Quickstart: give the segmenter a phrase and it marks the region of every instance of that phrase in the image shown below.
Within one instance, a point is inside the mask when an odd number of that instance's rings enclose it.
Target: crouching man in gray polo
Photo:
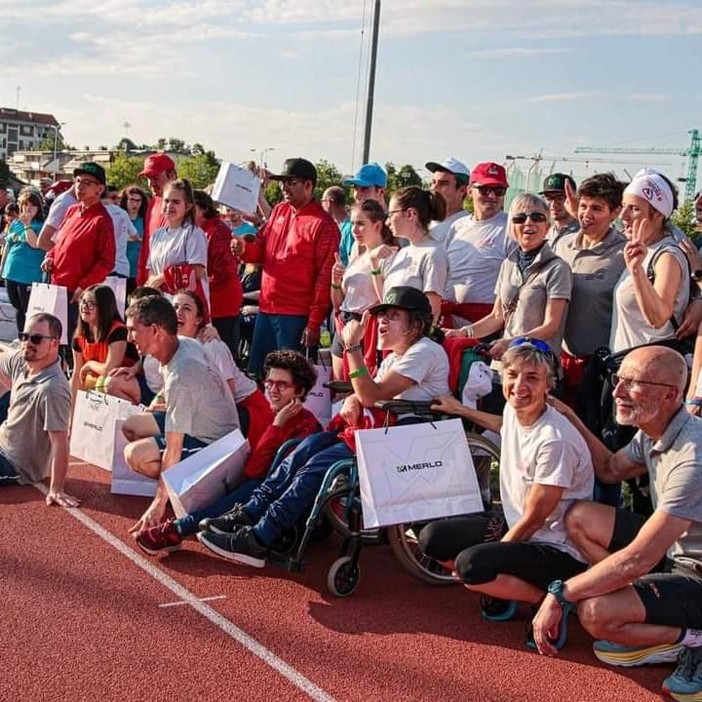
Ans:
[[[68,434],[71,400],[68,382],[61,368],[59,357],[59,344],[62,331],[61,322],[51,314],[36,314],[25,322],[25,331],[19,334],[21,349],[17,352],[0,354],[0,374],[11,386],[11,394],[6,416],[0,425],[0,485],[23,485],[40,481],[50,475],[50,485],[46,500],[47,505],[57,504],[66,507],[76,507],[80,501],[64,492],[64,483],[68,469]]]

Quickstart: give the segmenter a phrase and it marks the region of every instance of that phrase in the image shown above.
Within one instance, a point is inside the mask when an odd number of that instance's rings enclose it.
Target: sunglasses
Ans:
[[[54,336],[50,336],[38,334],[29,334],[25,332],[18,333],[18,339],[22,342],[26,342],[28,341],[34,345],[39,345],[45,339],[52,340],[57,338]]]
[[[536,212],[526,213],[518,213],[512,216],[511,220],[513,224],[522,224],[526,223],[527,219],[534,223],[545,223],[548,219],[547,215],[541,212]]]
[[[546,342],[528,337],[521,337],[513,340],[509,345],[510,348],[519,347],[523,346],[529,348],[531,348],[552,359],[553,355],[551,348]]]
[[[265,379],[264,382],[264,387],[267,389],[275,389],[279,391],[285,390],[294,387],[294,384],[288,381],[282,380],[275,380]]]
[[[501,197],[505,195],[507,191],[507,188],[498,186],[472,186],[482,195],[494,195],[498,197]]]

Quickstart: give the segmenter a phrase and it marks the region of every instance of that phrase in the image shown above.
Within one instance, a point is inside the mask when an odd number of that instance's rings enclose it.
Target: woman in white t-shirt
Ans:
[[[373,268],[371,272],[378,294],[382,297],[392,288],[398,286],[411,286],[425,293],[431,305],[434,323],[438,321],[441,304],[441,296],[445,289],[448,273],[448,259],[444,246],[433,239],[428,232],[431,221],[442,221],[446,214],[446,204],[442,195],[411,186],[396,191],[390,200],[388,214],[388,224],[395,237],[405,239],[409,244],[395,253],[382,247],[372,253]]]
[[[352,231],[358,254],[351,257],[348,266],[344,267],[337,253],[335,263],[332,268],[331,299],[335,310],[336,334],[332,347],[333,378],[337,380],[344,380],[343,363],[343,355],[344,347],[341,333],[346,323],[353,319],[360,321],[363,311],[380,302],[381,298],[372,279],[373,266],[372,261],[373,252],[384,246],[396,251],[397,247],[392,233],[385,223],[386,213],[381,204],[374,200],[367,200],[353,207],[351,213]]]

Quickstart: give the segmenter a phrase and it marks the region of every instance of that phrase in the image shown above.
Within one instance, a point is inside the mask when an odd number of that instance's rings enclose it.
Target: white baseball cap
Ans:
[[[453,157],[450,157],[441,163],[435,162],[429,162],[424,165],[431,172],[442,171],[454,174],[461,183],[467,182],[470,176],[470,172],[467,166],[459,160]]]

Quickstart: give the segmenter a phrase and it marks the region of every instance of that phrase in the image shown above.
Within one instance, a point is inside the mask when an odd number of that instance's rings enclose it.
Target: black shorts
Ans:
[[[633,585],[643,604],[646,612],[645,622],[657,625],[702,628],[702,567],[686,566],[664,557],[650,573],[636,580]],[[647,517],[624,510],[617,510],[612,538],[609,549],[611,553],[620,549],[632,542],[645,522]]]
[[[184,434],[183,441],[183,445],[181,455],[181,461],[189,456],[199,451],[203,448],[208,445],[204,442],[187,434]],[[165,424],[166,412],[158,411],[153,413],[154,419],[159,427],[161,433],[154,437],[162,457],[166,449]]]

